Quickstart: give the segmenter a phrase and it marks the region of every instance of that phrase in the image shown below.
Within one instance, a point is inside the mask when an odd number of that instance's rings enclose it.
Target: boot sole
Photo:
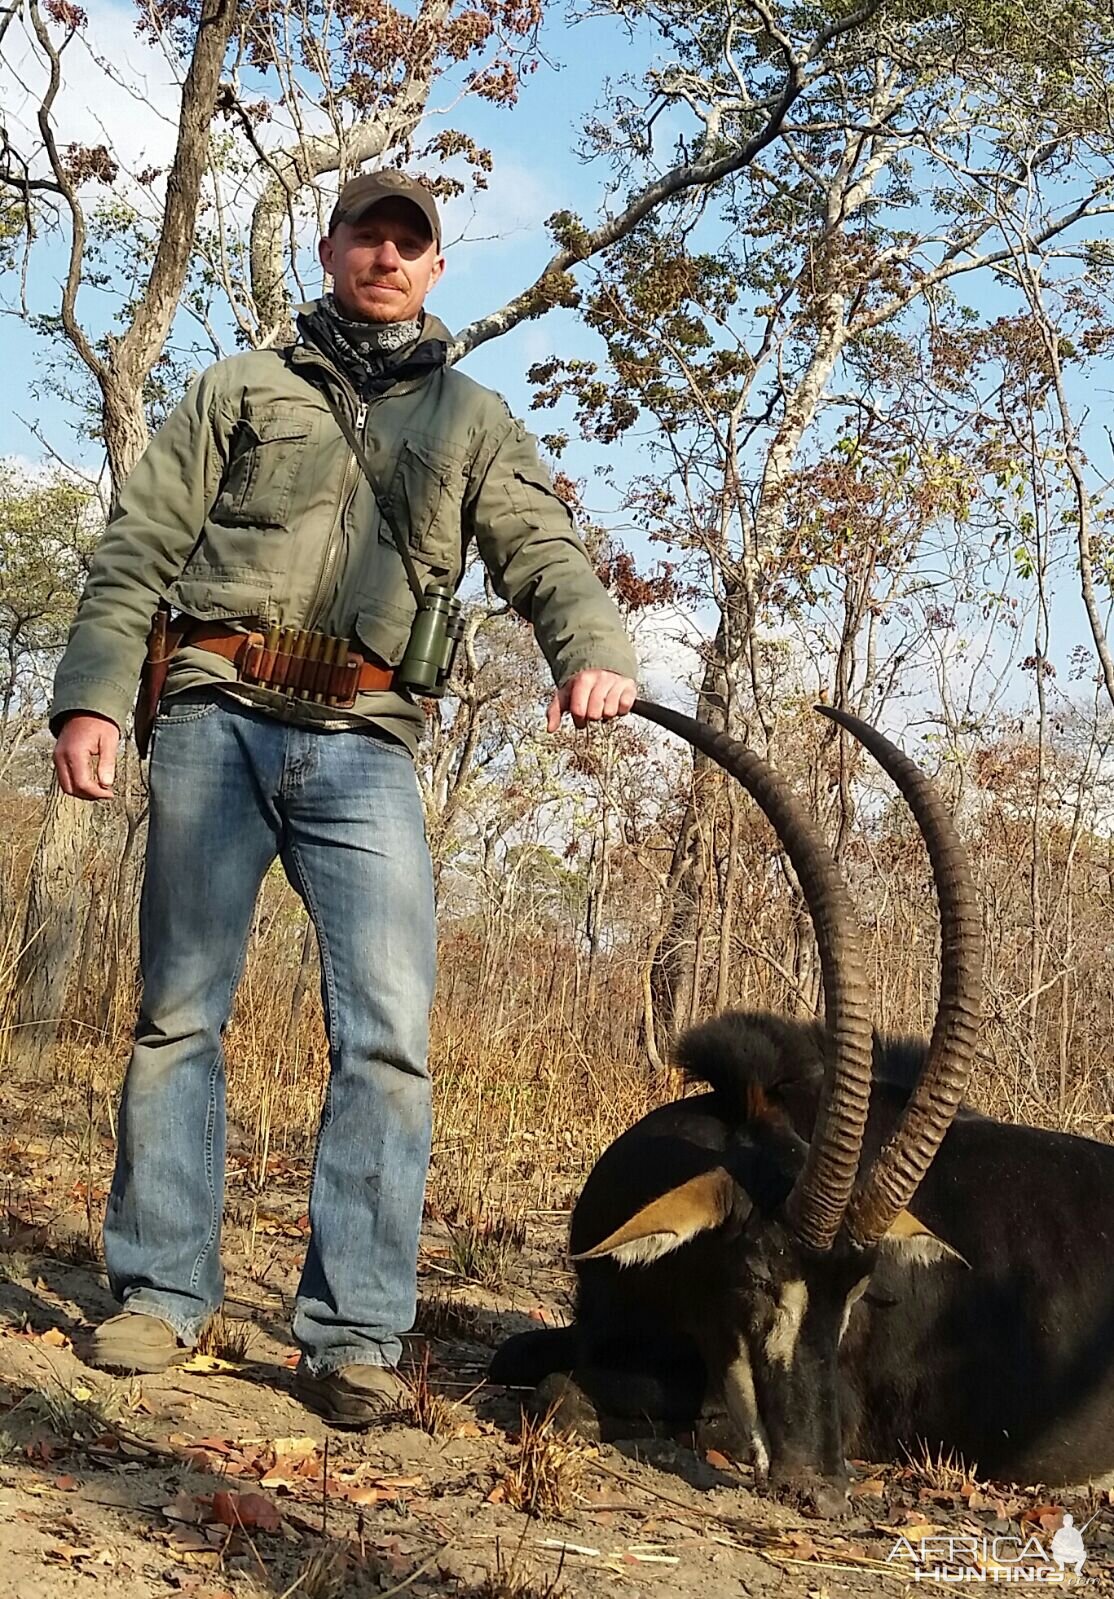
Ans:
[[[390,1418],[399,1408],[401,1393],[395,1402],[385,1398],[378,1403],[354,1394],[348,1394],[326,1386],[328,1378],[296,1377],[294,1387],[297,1399],[329,1423],[338,1427],[359,1429],[365,1428]]]
[[[182,1364],[187,1357],[183,1355],[163,1360],[129,1358],[112,1355],[101,1355],[91,1353],[83,1363],[93,1368],[114,1374],[125,1375],[158,1375]]]

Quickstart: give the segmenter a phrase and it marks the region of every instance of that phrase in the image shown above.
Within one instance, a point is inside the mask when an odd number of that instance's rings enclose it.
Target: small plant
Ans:
[[[457,1406],[433,1390],[429,1378],[429,1352],[427,1347],[420,1363],[407,1378],[407,1388],[400,1400],[400,1409],[403,1419],[432,1437],[443,1437],[452,1434],[459,1420]]]
[[[33,1266],[32,1257],[19,1251],[0,1253],[0,1282],[7,1282],[17,1284],[31,1277]]]
[[[929,1444],[922,1439],[916,1452],[905,1449],[906,1458],[917,1480],[925,1487],[934,1491],[949,1493],[957,1493],[966,1486],[977,1481],[977,1462],[967,1463],[959,1452],[951,1450],[945,1454],[942,1445],[934,1454]]]
[[[212,1356],[231,1363],[240,1364],[246,1360],[254,1337],[254,1330],[249,1322],[229,1319],[222,1311],[218,1311],[210,1319],[202,1330],[197,1345],[198,1353]]]
[[[6,1413],[0,1439],[0,1458],[20,1448],[38,1432],[47,1431],[66,1443],[92,1442],[110,1433],[126,1405],[128,1396],[122,1386],[113,1384],[95,1392],[85,1388],[71,1390],[59,1384],[30,1390]]]
[[[340,1599],[349,1585],[350,1563],[348,1547],[343,1541],[326,1543],[313,1554],[292,1585],[283,1591],[279,1599]]]
[[[542,1586],[520,1566],[518,1560],[519,1550],[509,1564],[504,1562],[501,1549],[496,1543],[496,1567],[477,1583],[455,1590],[460,1599],[561,1599],[565,1591],[560,1583],[561,1564],[553,1577],[542,1580]]]
[[[482,1314],[478,1308],[443,1293],[422,1298],[419,1304],[416,1325],[417,1330],[429,1338],[445,1341],[456,1339],[477,1342],[487,1342]]]
[[[448,1224],[450,1260],[458,1276],[495,1290],[504,1283],[510,1266],[525,1244],[526,1231],[524,1218],[502,1215],[492,1218],[477,1216]]]
[[[66,1233],[52,1240],[49,1252],[53,1259],[62,1263],[84,1269],[100,1266],[103,1262],[103,1250],[99,1234],[93,1230],[82,1233]]]
[[[588,1456],[585,1446],[554,1428],[552,1414],[540,1419],[529,1418],[523,1411],[518,1439],[517,1456],[502,1481],[503,1497],[513,1507],[532,1516],[566,1515],[572,1507],[581,1483]]]

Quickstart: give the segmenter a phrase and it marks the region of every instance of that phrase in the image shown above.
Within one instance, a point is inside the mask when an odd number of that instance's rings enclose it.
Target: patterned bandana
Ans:
[[[326,294],[311,317],[314,334],[362,397],[382,391],[392,379],[387,378],[388,370],[400,364],[413,352],[421,334],[422,318],[390,323],[378,323],[348,320],[341,312],[332,294]]]

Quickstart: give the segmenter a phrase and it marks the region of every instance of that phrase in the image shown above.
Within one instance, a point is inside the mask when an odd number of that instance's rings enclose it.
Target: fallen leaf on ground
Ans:
[[[883,1497],[885,1490],[885,1482],[879,1478],[874,1478],[854,1483],[851,1488],[851,1494],[852,1498],[865,1497]]]
[[[252,1528],[267,1532],[278,1532],[281,1526],[281,1516],[276,1506],[265,1495],[251,1493],[239,1494],[226,1491],[219,1491],[212,1496],[211,1515],[214,1521],[232,1527]]]
[[[718,1450],[708,1449],[705,1453],[705,1460],[708,1465],[718,1470],[732,1470],[731,1461]]]
[[[302,1458],[315,1454],[318,1448],[317,1440],[304,1434],[273,1439],[272,1447],[277,1460],[285,1460]]]
[[[162,1506],[162,1513],[168,1520],[195,1525],[201,1522],[207,1510],[207,1506],[204,1500],[183,1490],[176,1495],[173,1500]]]
[[[70,1340],[67,1335],[58,1328],[50,1327],[40,1335],[39,1341],[52,1347],[65,1348],[70,1346]]]
[[[784,1553],[793,1559],[805,1562],[819,1557],[819,1548],[812,1539],[804,1534],[791,1534],[779,1548],[778,1552]]]
[[[237,1364],[216,1356],[207,1354],[193,1354],[190,1359],[174,1368],[177,1373],[208,1374],[234,1373],[241,1369]]]

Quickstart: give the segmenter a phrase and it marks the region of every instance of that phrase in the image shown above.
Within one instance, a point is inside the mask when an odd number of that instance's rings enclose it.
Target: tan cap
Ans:
[[[441,244],[441,222],[433,196],[425,186],[405,173],[395,170],[385,170],[360,175],[351,179],[342,187],[330,218],[329,233],[333,232],[339,222],[355,222],[376,204],[388,199],[403,199],[414,205],[424,216],[438,250]]]

